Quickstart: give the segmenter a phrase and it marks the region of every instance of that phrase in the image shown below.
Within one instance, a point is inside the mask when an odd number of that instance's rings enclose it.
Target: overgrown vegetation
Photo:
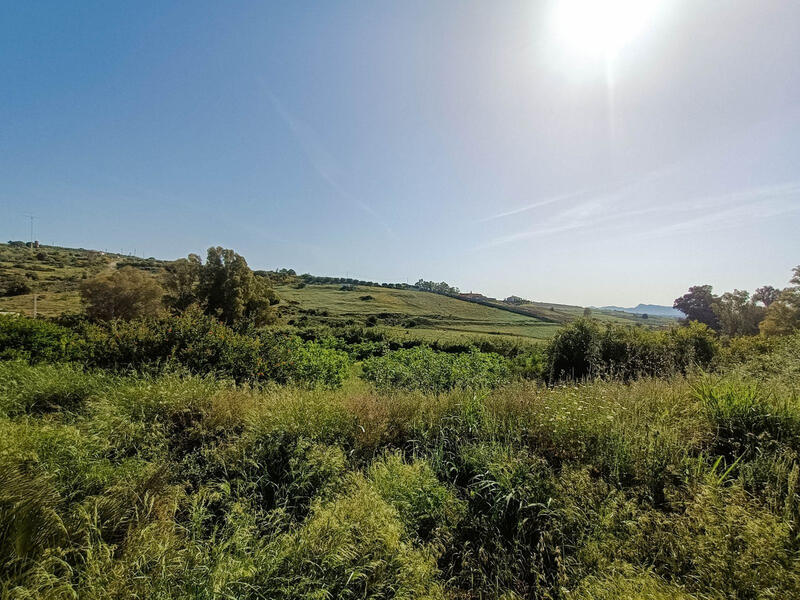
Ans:
[[[196,307],[177,315],[95,322],[70,317],[59,323],[0,315],[0,571],[0,596],[12,598],[539,598],[546,599],[623,598],[788,598],[800,595],[800,471],[799,336],[723,344],[703,325],[660,331],[575,322],[545,346],[398,345],[374,328],[284,330],[228,326]]]
[[[298,286],[294,272],[253,273],[236,253],[213,247],[205,264],[195,256],[164,266],[148,260],[94,258],[100,264],[76,286],[98,293],[97,306],[114,312],[65,315],[53,321],[0,314],[0,597],[17,599],[250,598],[255,599],[388,598],[585,600],[598,598],[767,599],[800,597],[800,334],[731,337],[699,322],[662,329],[624,326],[588,316],[561,328],[547,344],[500,336],[424,340],[397,329],[445,330],[428,315],[376,312],[372,305],[383,294],[413,292],[333,290],[366,310],[371,320],[318,320],[329,308],[292,306],[297,320],[290,325],[274,306],[273,277]],[[759,291],[760,301],[791,307],[791,292]],[[134,279],[150,283],[146,309]],[[455,301],[437,292],[433,301]]]

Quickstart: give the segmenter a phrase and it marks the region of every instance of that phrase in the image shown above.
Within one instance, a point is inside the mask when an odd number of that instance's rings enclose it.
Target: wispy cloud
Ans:
[[[478,220],[477,223],[482,223],[504,218],[522,213],[555,203],[562,202],[577,198],[584,194],[584,190],[579,192],[567,193],[542,199],[522,207],[508,211],[498,213]]]
[[[800,212],[800,182],[791,182],[783,184],[763,186],[721,195],[695,199],[690,204],[683,206],[681,212],[690,213],[689,217],[663,226],[657,227],[645,233],[649,237],[712,231],[737,227],[760,220],[792,213]],[[678,207],[672,212],[678,212]]]
[[[396,237],[393,231],[378,212],[374,208],[352,194],[341,184],[342,174],[333,156],[326,148],[313,128],[292,114],[273,93],[269,93],[272,104],[276,112],[286,124],[316,172],[331,188],[340,197],[350,204],[372,216],[392,237]]]
[[[717,195],[676,200],[662,200],[657,204],[643,205],[638,190],[643,180],[634,184],[622,187],[604,194],[589,197],[582,201],[568,206],[545,218],[526,230],[498,237],[476,247],[476,250],[491,248],[537,237],[613,226],[624,227],[637,217],[652,216],[644,225],[638,220],[633,231],[627,233],[638,237],[665,236],[735,227],[759,220],[796,212],[800,212],[800,181],[768,185]],[[574,194],[571,198],[586,197],[582,194]],[[570,198],[564,198],[560,201],[568,204]]]

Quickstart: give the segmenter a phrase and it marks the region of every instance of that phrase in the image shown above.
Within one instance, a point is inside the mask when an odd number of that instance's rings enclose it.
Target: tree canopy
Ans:
[[[689,321],[696,321],[703,323],[716,330],[719,330],[719,320],[713,309],[715,298],[713,294],[711,285],[698,285],[690,287],[687,293],[674,301],[673,307],[684,313]]]
[[[157,314],[161,310],[164,291],[154,277],[143,271],[132,267],[125,267],[118,270],[103,273],[82,283],[80,289],[81,297],[87,314],[91,319],[101,320],[122,319],[129,320]]]
[[[165,282],[168,292],[166,298],[168,305],[174,310],[179,312],[194,304],[200,306],[204,312],[229,325],[238,325],[249,323],[259,327],[272,319],[271,305],[277,303],[277,297],[271,288],[268,276],[256,276],[248,265],[244,257],[232,250],[217,246],[208,249],[205,264],[196,254],[190,254],[187,258],[176,261],[168,268]]]

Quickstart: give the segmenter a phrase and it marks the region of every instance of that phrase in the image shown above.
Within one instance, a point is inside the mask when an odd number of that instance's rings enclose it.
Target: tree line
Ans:
[[[245,258],[232,250],[217,246],[208,249],[205,262],[195,253],[166,265],[164,274],[158,277],[131,266],[103,273],[82,283],[80,289],[81,297],[88,317],[95,320],[132,319],[153,316],[166,311],[175,314],[183,313],[192,308],[214,317],[229,326],[262,325],[269,323],[273,318],[271,307],[280,301],[271,287],[270,278],[256,275],[248,266]]]
[[[685,314],[687,321],[697,321],[705,324],[716,331],[727,336],[752,335],[761,334],[769,336],[785,335],[800,329],[800,266],[793,268],[793,275],[786,288],[780,289],[767,285],[756,289],[752,295],[747,290],[736,290],[719,295],[714,295],[712,285],[699,285],[690,287],[687,293],[675,300],[673,306]]]

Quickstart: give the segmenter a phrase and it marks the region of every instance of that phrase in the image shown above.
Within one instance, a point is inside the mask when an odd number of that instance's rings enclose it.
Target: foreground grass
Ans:
[[[795,385],[796,356],[790,348],[721,374],[639,380],[629,384],[607,381],[551,387],[523,382],[484,392],[461,390],[434,395],[377,389],[352,377],[338,391],[277,386],[255,390],[212,378],[169,374],[151,378],[82,371],[76,366],[0,364],[0,595],[10,598],[606,598],[758,599],[800,597],[798,462],[800,447],[800,406]]]

